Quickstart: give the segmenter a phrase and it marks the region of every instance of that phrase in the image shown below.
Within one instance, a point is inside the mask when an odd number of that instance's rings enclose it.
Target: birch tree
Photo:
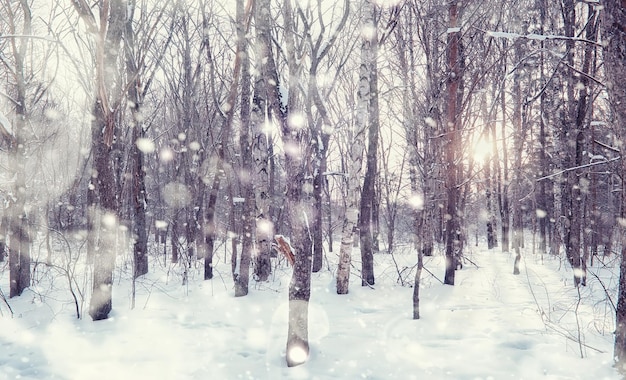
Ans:
[[[246,34],[248,30],[251,17],[252,0],[248,0],[244,10],[244,0],[237,0],[236,9],[237,31],[237,41],[241,62],[240,143],[241,164],[238,175],[242,197],[244,201],[242,213],[242,245],[239,257],[237,251],[233,252],[235,263],[233,270],[233,277],[235,284],[235,296],[244,296],[248,294],[250,264],[254,247],[255,213],[255,198],[252,174],[255,168],[251,149],[252,145],[250,135],[250,89],[251,85],[250,64]]]
[[[252,151],[255,167],[253,175],[254,180],[256,203],[256,230],[255,274],[259,281],[266,281],[271,271],[270,252],[274,229],[270,214],[270,152],[272,121],[270,115],[267,89],[276,85],[269,83],[269,67],[274,65],[271,50],[270,21],[270,0],[259,0],[254,2],[254,15],[256,31],[256,38],[254,56],[254,93],[252,103],[250,123],[253,137]]]
[[[359,70],[359,78],[355,119],[352,130],[348,132],[348,141],[353,142],[348,145],[346,192],[347,196],[346,209],[343,220],[337,277],[337,294],[347,294],[349,290],[349,282],[351,262],[351,255],[357,224],[359,220],[359,203],[360,195],[358,190],[360,185],[363,162],[363,156],[365,149],[365,142],[369,117],[369,106],[371,87],[371,43],[376,36],[372,34],[371,26],[364,23],[361,27],[361,45],[360,49],[361,59]],[[363,11],[368,11],[366,6]]]

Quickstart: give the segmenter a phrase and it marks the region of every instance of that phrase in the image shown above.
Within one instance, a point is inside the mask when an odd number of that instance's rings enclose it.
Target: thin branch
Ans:
[[[552,178],[561,174],[579,169],[590,167],[603,164],[606,164],[617,161],[621,159],[621,156],[617,157],[616,157],[609,160],[594,162],[587,164],[574,167],[567,168],[555,173],[542,177],[536,179],[536,181],[539,181],[547,179]]]
[[[562,62],[565,66],[579,74],[593,81],[602,86],[606,86],[605,84],[598,79],[594,77],[589,74],[582,71],[570,65],[566,62]]]
[[[594,139],[593,142],[601,146],[602,147],[610,150],[617,153],[621,153],[619,149],[614,147],[612,147],[606,144]]]

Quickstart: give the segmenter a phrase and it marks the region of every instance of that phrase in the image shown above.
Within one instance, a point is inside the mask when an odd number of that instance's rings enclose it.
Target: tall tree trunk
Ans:
[[[485,205],[487,214],[486,219],[487,245],[488,249],[490,250],[497,247],[497,238],[496,227],[494,222],[495,218],[494,211],[492,181],[492,174],[491,167],[494,160],[493,154],[489,154],[483,165],[484,165],[485,191]],[[490,121],[487,124],[483,133],[484,138],[488,140],[490,139],[490,133],[493,123]],[[489,114],[485,111],[483,114],[486,120],[489,120]],[[484,108],[486,104],[486,99],[483,99]]]
[[[112,277],[116,255],[117,211],[118,207],[116,174],[114,167],[112,151],[116,138],[119,105],[121,101],[113,96],[113,89],[120,87],[120,74],[117,68],[117,60],[121,41],[125,25],[127,6],[127,0],[104,0],[99,5],[101,25],[97,26],[96,19],[85,1],[72,2],[76,10],[86,23],[89,29],[98,33],[96,37],[96,76],[95,91],[96,99],[93,112],[92,131],[92,144],[93,170],[88,197],[91,201],[89,217],[92,228],[89,231],[90,248],[95,249],[93,256],[93,286],[89,309],[89,313],[93,320],[107,319],[112,307]]]
[[[499,183],[500,163],[497,145],[496,122],[491,122],[489,126],[489,134],[491,143],[490,152],[490,160],[489,165],[492,170],[490,177],[491,179],[489,188],[490,188],[493,200],[491,210],[489,211],[493,232],[493,248],[498,247],[497,230],[497,216],[499,204],[498,200],[500,197]]]
[[[19,296],[30,284],[31,277],[30,268],[31,259],[30,255],[31,239],[29,231],[28,218],[26,211],[26,173],[25,160],[27,156],[27,146],[26,142],[27,124],[29,116],[26,104],[26,70],[24,61],[26,57],[28,38],[19,39],[15,38],[10,41],[15,65],[15,73],[16,89],[14,135],[10,139],[8,148],[9,154],[9,169],[15,179],[9,199],[7,225],[9,260],[9,297]],[[29,5],[26,0],[19,1],[23,19],[22,33],[28,36],[31,32],[32,18]],[[11,13],[8,17],[11,31],[15,35],[19,34],[15,27],[16,15]],[[7,10],[12,13],[12,4],[7,4]]]
[[[232,126],[236,107],[236,103],[241,69],[242,56],[244,56],[247,44],[245,38],[241,36],[240,29],[247,29],[247,21],[250,12],[250,8],[243,13],[242,4],[237,3],[237,20],[238,38],[235,53],[234,66],[233,71],[234,77],[230,86],[227,101],[226,116],[223,122],[220,135],[220,140],[216,142],[216,167],[208,197],[206,203],[206,213],[205,218],[207,225],[205,231],[204,278],[206,280],[213,278],[213,256],[217,227],[215,219],[215,211],[217,203],[218,194],[224,174],[224,169],[226,157],[226,146],[231,136]],[[208,39],[208,37],[203,41],[208,55],[212,54]],[[209,27],[205,17],[203,21],[205,29]]]
[[[314,139],[316,148],[315,155],[313,186],[313,194],[315,205],[315,211],[313,215],[312,229],[313,241],[313,253],[312,272],[318,272],[322,269],[323,255],[323,190],[326,179],[325,175],[327,164],[327,150],[330,138],[330,134],[323,132],[323,128],[317,125],[314,132],[317,134],[317,138]]]
[[[377,153],[379,130],[378,81],[377,55],[378,49],[378,42],[376,13],[376,5],[370,0],[365,0],[363,7],[364,16],[363,27],[373,32],[363,40],[362,54],[365,54],[364,63],[369,74],[368,125],[368,145],[366,163],[366,171],[361,194],[361,200],[359,222],[361,256],[362,268],[361,272],[362,280],[362,286],[373,285],[375,281],[374,272],[373,252],[374,248],[372,227],[373,206],[375,199],[375,182],[377,174]]]
[[[502,171],[498,170],[497,176],[498,178],[498,196],[501,221],[501,248],[502,252],[508,252],[510,247],[510,217],[509,194],[508,148],[506,144],[506,139],[502,137]],[[502,120],[501,127],[501,136],[507,136],[506,125],[506,121],[507,117],[506,112],[506,94],[504,90],[501,94]],[[503,67],[503,88],[505,88],[506,72],[506,67]],[[505,56],[505,66],[506,64],[506,54]]]
[[[292,147],[285,150],[285,163],[287,182],[286,203],[291,232],[290,242],[294,257],[293,271],[289,287],[289,302],[288,327],[286,347],[286,362],[289,367],[300,365],[307,361],[309,356],[308,323],[308,311],[311,288],[311,277],[313,246],[309,221],[313,221],[314,201],[311,192],[304,190],[312,187],[313,174],[310,170],[316,155],[310,147],[312,135],[308,132],[314,127],[304,128],[302,123],[291,120],[287,121],[287,117],[280,108],[277,89],[278,83],[276,68],[272,63],[271,69],[275,84],[270,92],[271,108],[282,130],[284,146]],[[288,84],[289,88],[288,109],[298,113],[299,98],[296,86],[301,77],[295,58],[294,49],[290,49],[289,56],[290,71]],[[291,22],[292,12],[290,2],[286,0],[283,4],[285,17],[290,20],[286,29],[286,39],[293,44],[294,31]]]
[[[337,294],[347,294],[349,289],[350,275],[350,269],[352,258],[352,249],[354,241],[354,231],[359,219],[359,207],[358,190],[363,162],[363,153],[365,149],[365,136],[369,119],[368,112],[370,106],[371,78],[371,73],[369,65],[369,56],[370,42],[366,36],[362,36],[361,45],[361,64],[359,68],[359,83],[357,95],[357,103],[356,118],[353,132],[348,134],[348,141],[353,142],[348,145],[348,157],[347,169],[348,175],[346,188],[347,192],[346,212],[343,218],[343,224],[341,232],[341,245],[339,249],[339,265],[337,271]]]
[[[254,246],[255,206],[254,190],[252,182],[252,173],[254,169],[254,163],[251,150],[250,127],[250,89],[251,85],[250,74],[250,64],[248,56],[248,44],[245,36],[250,18],[250,9],[252,0],[248,0],[246,11],[244,11],[244,0],[237,0],[236,12],[237,16],[237,36],[241,59],[241,94],[240,117],[240,137],[241,169],[238,177],[242,196],[244,200],[242,212],[242,241],[241,254],[237,267],[234,271],[235,293],[236,297],[248,295],[250,265]]]
[[[459,87],[462,74],[459,69],[459,46],[461,35],[458,25],[458,4],[453,1],[448,4],[449,27],[447,35],[447,56],[448,66],[446,118],[447,126],[447,144],[445,148],[446,175],[445,179],[446,193],[446,228],[445,267],[444,284],[454,285],[458,253],[461,242],[460,231],[460,217],[458,208],[460,195],[460,189],[457,180],[458,169],[457,154],[461,150],[460,141],[458,101]]]
[[[286,347],[286,358],[288,366],[292,367],[301,364],[307,360],[309,353],[308,330],[308,309],[311,287],[312,242],[308,222],[312,216],[313,209],[311,197],[301,189],[307,185],[307,178],[311,174],[306,172],[303,161],[309,161],[304,143],[306,139],[301,135],[295,139],[289,133],[284,135],[286,143],[293,144],[299,148],[286,153],[286,161],[288,181],[287,203],[292,232],[291,244],[295,260],[289,288],[289,309],[288,332]]]
[[[133,19],[134,9],[128,8],[131,13],[126,19],[125,32],[125,47],[127,76],[134,79],[129,86],[128,95],[131,111],[132,144],[130,150],[130,161],[132,181],[132,206],[133,212],[132,216],[133,250],[133,279],[148,273],[148,263],[146,213],[147,201],[145,179],[146,174],[144,166],[144,153],[141,148],[144,143],[145,133],[141,108],[143,101],[140,77],[140,70],[137,66],[134,54],[135,46],[135,37],[133,27]]]
[[[270,200],[269,175],[270,171],[269,162],[269,147],[271,143],[271,134],[268,128],[271,122],[268,109],[268,87],[270,87],[268,73],[269,61],[273,59],[271,52],[270,21],[270,0],[256,0],[254,4],[254,15],[256,23],[256,60],[255,67],[257,74],[255,80],[250,122],[253,134],[252,152],[255,164],[254,179],[256,202],[256,241],[255,274],[259,281],[266,281],[271,273],[270,252],[274,229],[270,214]]]
[[[417,260],[417,264],[416,271],[414,278],[414,282],[412,298],[413,312],[413,319],[420,319],[420,293],[421,275],[423,268],[423,258],[424,254],[422,249],[418,249],[417,256],[418,256]]]
[[[515,256],[513,274],[520,274],[521,250],[523,246],[523,224],[521,187],[522,181],[522,154],[524,149],[525,127],[525,121],[523,115],[525,105],[522,104],[521,83],[522,78],[520,70],[516,69],[513,76],[513,85],[512,89],[513,105],[513,126],[514,130],[513,141],[513,150],[514,154],[513,161],[513,173],[512,194],[511,198],[513,199],[512,212],[513,236],[512,247],[515,251]],[[516,42],[514,47],[515,55],[515,62],[519,62],[524,57],[519,42]]]
[[[549,211],[548,201],[548,196],[547,181],[541,179],[538,184],[539,188],[535,195],[535,200],[537,207],[536,215],[537,213],[539,236],[539,244],[538,248],[539,252],[542,257],[547,252],[549,232],[549,221],[552,215]],[[549,164],[547,152],[546,119],[546,101],[547,93],[543,90],[539,100],[539,134],[538,139],[539,145],[538,152],[539,169],[537,175],[540,178],[548,174],[549,170]],[[540,77],[541,85],[544,85],[547,79],[545,72],[545,41],[540,41]],[[539,10],[540,14],[540,35],[544,35],[545,31],[546,13],[546,0],[538,0],[536,6]]]
[[[582,206],[584,193],[580,190],[583,186],[580,182],[583,175],[581,167],[583,163],[583,154],[585,147],[585,133],[589,107],[588,96],[589,77],[592,57],[594,52],[591,45],[585,48],[580,78],[575,78],[578,74],[571,69],[567,80],[567,93],[570,104],[566,118],[564,122],[562,135],[565,140],[566,147],[574,146],[574,151],[566,153],[565,167],[573,169],[566,174],[565,190],[563,196],[566,219],[564,243],[567,257],[574,271],[574,286],[585,285],[586,275],[583,269],[581,243],[583,211]],[[573,0],[565,0],[564,5],[564,23],[566,36],[574,37],[574,30],[576,19],[576,6]],[[589,4],[588,9],[590,23],[586,26],[586,38],[592,41],[596,39],[596,20],[594,8]],[[568,49],[567,60],[569,67],[574,68],[574,43],[571,39],[565,42]],[[582,83],[582,91],[577,89]]]
[[[352,142],[349,146],[347,189],[347,203],[343,223],[337,275],[337,294],[347,294],[349,290],[349,282],[351,262],[351,255],[358,218],[358,189],[362,167],[366,126],[367,95],[369,92],[369,84],[367,69],[363,63],[360,70],[360,83],[359,87],[357,112],[357,116],[355,124],[355,131],[347,137]]]
[[[626,94],[623,90],[623,85],[626,81],[626,5],[624,1],[610,0],[604,0],[603,18],[602,23],[604,30],[602,34],[605,40],[604,53],[605,70],[608,80],[607,86],[610,102],[617,119],[615,124],[617,136],[622,143],[626,140]],[[620,163],[621,181],[620,206],[621,206],[619,227],[621,231],[621,253],[620,274],[616,315],[616,325],[614,351],[615,366],[621,373],[626,375],[626,230],[626,190],[626,160],[622,159]]]

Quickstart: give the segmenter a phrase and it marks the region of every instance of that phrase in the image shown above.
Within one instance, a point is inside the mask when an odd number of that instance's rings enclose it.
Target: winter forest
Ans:
[[[626,131],[626,2],[609,0],[0,0],[0,379],[189,379],[212,378],[235,379],[497,379],[502,378],[619,379],[626,375],[626,163],[622,158]]]

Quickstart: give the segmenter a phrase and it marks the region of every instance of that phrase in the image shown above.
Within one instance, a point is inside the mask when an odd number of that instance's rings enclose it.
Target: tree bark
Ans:
[[[326,179],[325,174],[327,166],[327,149],[331,135],[323,132],[323,128],[317,126],[314,131],[317,136],[315,146],[316,146],[315,155],[315,168],[313,182],[313,195],[315,203],[315,209],[312,226],[313,232],[313,253],[312,272],[316,273],[322,269],[323,257],[323,190]]]
[[[447,167],[445,182],[447,199],[446,208],[446,232],[445,269],[444,284],[454,285],[460,242],[460,229],[458,204],[460,195],[460,189],[457,180],[458,166],[456,153],[460,151],[459,116],[457,109],[459,88],[461,77],[461,73],[459,69],[459,42],[461,34],[457,29],[458,9],[457,3],[453,1],[448,4],[449,27],[447,37],[447,57],[449,71],[447,81],[447,116],[446,120],[448,141],[445,150],[445,159]]]
[[[255,204],[254,188],[252,182],[252,173],[254,169],[254,163],[251,150],[250,127],[250,64],[248,56],[248,45],[246,40],[247,22],[250,18],[249,13],[252,0],[248,1],[247,12],[244,12],[244,0],[237,0],[236,12],[237,16],[237,35],[240,46],[241,64],[241,94],[240,117],[240,135],[241,169],[238,175],[241,190],[244,201],[242,213],[242,241],[241,254],[238,265],[233,272],[235,285],[235,297],[248,295],[250,265],[254,246]]]
[[[29,231],[28,216],[26,212],[26,174],[25,160],[27,156],[27,150],[26,137],[29,114],[26,103],[26,72],[25,61],[27,50],[28,38],[21,39],[13,38],[10,43],[15,65],[15,119],[13,135],[8,138],[9,168],[15,178],[8,204],[6,223],[8,240],[9,262],[9,297],[19,296],[30,284],[31,277],[30,268],[31,259],[30,255],[31,239]],[[26,0],[19,0],[23,20],[22,31],[23,35],[30,35],[32,19],[30,8]],[[7,4],[6,9],[11,13],[8,18],[10,30],[15,35],[19,34],[15,24],[17,16],[13,11],[11,4]]]
[[[355,232],[359,218],[359,197],[358,190],[363,162],[363,153],[365,149],[365,134],[367,129],[370,92],[371,92],[370,79],[371,72],[368,66],[368,56],[369,42],[364,35],[361,44],[361,62],[359,70],[359,82],[357,96],[357,103],[356,118],[353,131],[348,132],[348,141],[352,141],[352,144],[348,144],[347,181],[346,187],[347,197],[346,208],[343,220],[336,285],[338,294],[347,294],[349,290],[349,284],[352,250],[355,240]]]
[[[376,6],[371,0],[364,0],[364,28],[372,30],[372,36],[366,36],[363,42],[362,52],[365,56],[364,62],[369,75],[368,112],[368,144],[366,158],[366,171],[361,194],[359,225],[361,256],[362,267],[361,274],[362,286],[370,286],[375,284],[373,255],[374,251],[373,230],[373,211],[375,199],[375,182],[378,171],[377,169],[379,129],[378,80],[378,69],[377,64],[378,42],[376,11]]]
[[[585,148],[585,137],[589,106],[588,91],[591,62],[594,51],[592,45],[585,47],[580,78],[573,69],[569,69],[567,80],[567,91],[568,99],[572,99],[565,119],[561,136],[564,140],[565,147],[573,147],[573,151],[568,150],[565,156],[565,167],[574,169],[567,172],[563,198],[563,206],[566,218],[564,240],[567,257],[573,269],[575,286],[584,285],[586,281],[586,277],[581,256],[582,252],[582,244],[583,196],[581,180],[584,174],[580,167],[583,163],[583,152]],[[564,23],[566,36],[574,37],[574,30],[576,19],[576,6],[573,0],[565,0],[564,5]],[[585,38],[593,41],[596,37],[596,15],[593,7],[589,4],[588,9],[590,23],[587,24]],[[570,68],[574,68],[575,61],[574,52],[574,43],[571,39],[566,44],[568,51],[566,59]],[[581,85],[584,90],[576,90]]]
[[[269,176],[270,172],[269,161],[269,146],[272,142],[270,129],[271,121],[269,115],[268,92],[270,78],[268,74],[271,60],[273,65],[273,57],[271,53],[270,26],[270,0],[259,0],[254,2],[254,15],[256,22],[256,59],[255,68],[257,73],[254,85],[254,93],[251,112],[251,127],[253,131],[252,152],[255,164],[254,179],[256,202],[256,242],[255,275],[259,281],[266,281],[271,273],[270,252],[274,229],[270,214]]]
[[[605,39],[604,51],[605,55],[606,74],[608,79],[607,87],[611,106],[616,116],[617,137],[623,142],[626,138],[626,94],[623,90],[623,85],[626,81],[626,2],[616,0],[604,0],[604,4],[602,25],[604,29],[603,35]],[[622,374],[626,374],[626,238],[626,222],[626,164],[626,160],[620,160],[621,182],[620,204],[621,208],[619,224],[621,231],[621,253],[620,274],[616,315],[616,323],[614,352],[615,366]]]
[[[134,9],[129,9],[131,13],[127,18],[125,26],[126,62],[127,78],[134,78],[128,89],[128,95],[131,112],[132,144],[130,150],[130,162],[132,181],[132,207],[133,211],[132,218],[133,248],[133,279],[148,273],[148,259],[147,242],[148,238],[146,222],[147,201],[145,180],[146,174],[144,164],[144,157],[139,145],[145,137],[145,133],[141,111],[143,100],[140,76],[140,69],[137,65],[134,54],[135,48],[135,37],[133,27],[133,19]]]
[[[248,29],[245,21],[249,15],[244,13],[238,15],[237,23],[238,33],[238,39],[235,53],[233,73],[234,77],[230,87],[226,103],[226,116],[223,122],[220,135],[220,139],[216,144],[216,158],[217,162],[214,176],[206,203],[206,213],[205,218],[207,226],[205,230],[204,276],[204,280],[213,279],[213,265],[212,261],[217,228],[215,217],[215,211],[217,203],[218,194],[224,174],[224,169],[226,157],[226,146],[231,136],[232,127],[236,106],[237,95],[241,70],[241,63],[247,44],[245,39],[240,36],[239,28]],[[207,50],[207,54],[211,54],[208,41],[203,42]],[[241,12],[241,4],[238,4],[237,12]],[[203,27],[208,28],[208,24]]]
[[[521,187],[522,183],[522,155],[524,146],[525,134],[525,121],[523,115],[525,105],[522,104],[521,83],[522,79],[520,70],[516,69],[513,76],[512,96],[513,100],[513,151],[514,153],[512,191],[512,216],[513,236],[512,247],[515,251],[515,256],[513,274],[520,274],[521,250],[523,246],[523,224]],[[519,62],[523,57],[522,48],[518,42],[515,42],[514,50],[515,54],[515,63]]]
[[[498,198],[501,220],[501,248],[502,252],[509,252],[510,244],[510,217],[509,194],[508,148],[506,145],[506,139],[502,138],[502,169],[501,171],[499,163],[497,176],[498,180]],[[502,136],[506,136],[506,96],[505,91],[501,91],[502,122],[501,125]],[[506,81],[506,54],[505,56],[505,67],[503,67],[503,82]],[[505,83],[503,83],[503,87],[504,89]]]
[[[116,255],[117,212],[118,208],[117,189],[117,181],[112,152],[116,137],[120,100],[113,96],[115,89],[120,87],[119,79],[120,75],[117,65],[120,45],[125,25],[127,6],[127,0],[104,0],[99,4],[100,16],[100,25],[98,26],[95,18],[85,1],[76,1],[72,3],[91,31],[99,33],[96,37],[96,64],[95,103],[93,111],[92,132],[92,148],[93,166],[89,197],[91,201],[89,217],[91,228],[88,233],[88,240],[93,243],[90,247],[94,249],[93,258],[94,268],[92,294],[88,311],[94,321],[107,318],[112,308],[112,278]]]

